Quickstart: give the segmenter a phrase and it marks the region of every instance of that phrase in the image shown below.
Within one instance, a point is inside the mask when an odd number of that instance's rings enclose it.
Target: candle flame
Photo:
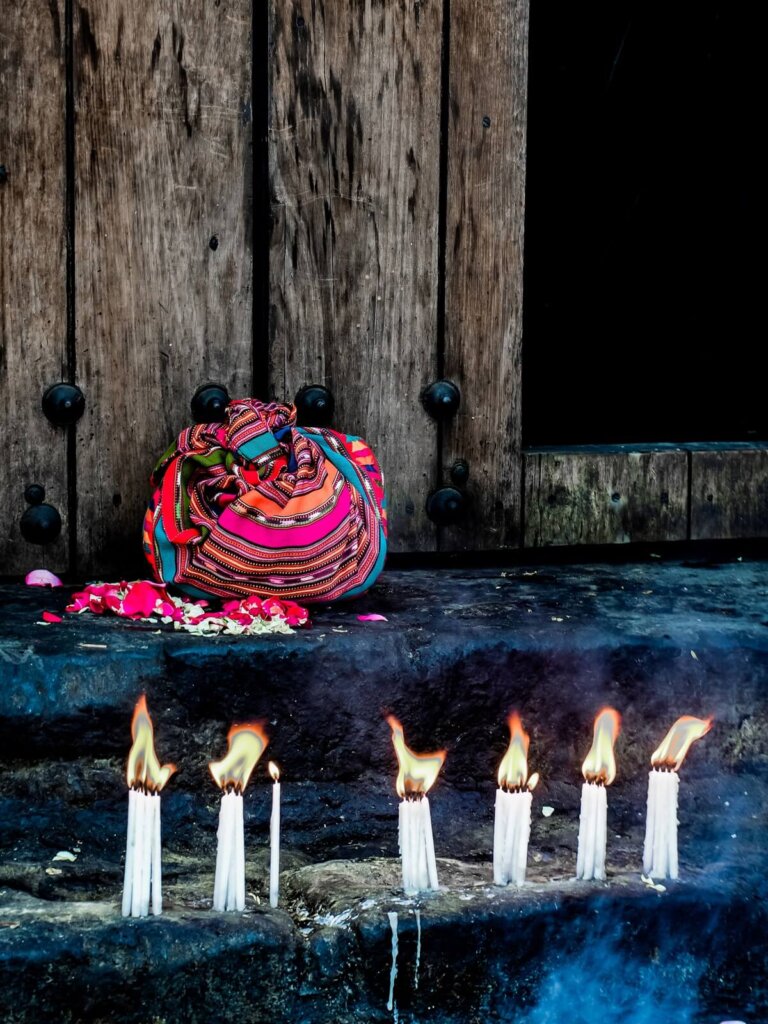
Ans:
[[[228,753],[221,761],[209,763],[209,768],[216,784],[222,789],[232,786],[238,793],[242,793],[247,785],[252,772],[265,749],[268,743],[268,739],[260,722],[231,726],[228,735]]]
[[[279,781],[280,776],[280,772],[278,767],[274,761],[270,761],[268,764],[268,770],[271,777],[275,782]]]
[[[598,783],[609,785],[614,781],[616,774],[616,764],[614,754],[614,745],[620,730],[620,714],[609,706],[599,712],[594,722],[593,741],[590,751],[582,766],[582,772],[587,782]]]
[[[682,716],[674,723],[661,744],[653,754],[651,758],[651,763],[654,768],[665,767],[677,772],[682,764],[692,743],[705,735],[712,727],[713,718],[701,719],[691,716]]]
[[[427,793],[435,781],[444,762],[446,754],[444,750],[429,754],[416,754],[407,747],[404,740],[403,725],[391,714],[386,721],[392,730],[392,739],[397,757],[399,770],[396,782],[396,791],[401,798],[421,796]]]
[[[508,723],[510,734],[510,741],[508,749],[500,764],[498,772],[498,783],[501,788],[508,790],[521,790],[525,787],[532,791],[539,779],[538,772],[528,778],[528,770],[527,757],[529,746],[529,735],[524,731],[518,712],[513,712],[508,719]]]
[[[143,788],[152,792],[160,792],[177,768],[172,763],[161,766],[154,747],[154,730],[147,706],[146,696],[142,695],[137,702],[133,715],[131,729],[133,743],[129,754],[127,766],[127,783],[130,788]]]

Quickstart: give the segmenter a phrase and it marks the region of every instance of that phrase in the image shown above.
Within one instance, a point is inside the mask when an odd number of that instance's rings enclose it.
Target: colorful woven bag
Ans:
[[[242,597],[253,594],[308,602],[329,601],[362,593],[373,584],[383,566],[386,549],[386,515],[382,473],[371,450],[363,440],[327,429],[297,427],[295,407],[243,399],[230,402],[223,422],[197,425],[184,430],[161,458],[150,478],[155,490],[144,521],[144,551],[158,581],[174,584],[190,596]]]

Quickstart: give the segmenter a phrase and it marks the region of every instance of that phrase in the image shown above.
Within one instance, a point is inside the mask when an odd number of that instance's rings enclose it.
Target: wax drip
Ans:
[[[417,930],[417,941],[414,976],[414,988],[418,990],[419,984],[419,975],[421,952],[421,920],[420,909],[415,909],[415,914]]]
[[[389,911],[388,917],[392,934],[391,952],[392,958],[390,977],[389,997],[387,1004],[387,1010],[393,1012],[395,1021],[399,1020],[394,998],[394,991],[395,981],[398,971],[397,963],[398,953],[398,913]]]

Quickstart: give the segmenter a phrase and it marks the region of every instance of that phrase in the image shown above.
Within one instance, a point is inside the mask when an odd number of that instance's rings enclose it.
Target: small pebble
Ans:
[[[551,816],[554,812],[554,807],[550,806],[542,806],[542,815],[547,818]]]

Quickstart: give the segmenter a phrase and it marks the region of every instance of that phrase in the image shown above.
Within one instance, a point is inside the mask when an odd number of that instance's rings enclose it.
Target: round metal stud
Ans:
[[[465,516],[468,504],[468,498],[454,487],[446,486],[431,493],[427,499],[426,510],[429,519],[440,526],[446,526],[454,524],[462,520]]]
[[[207,423],[220,422],[224,419],[225,411],[230,399],[227,389],[222,385],[215,383],[207,383],[197,388],[191,400],[191,410],[196,423]]]
[[[460,391],[456,384],[449,380],[442,379],[430,384],[422,391],[421,400],[424,409],[432,419],[439,421],[447,420],[454,416],[460,406]]]
[[[302,387],[297,393],[294,401],[297,411],[297,424],[301,426],[326,427],[331,423],[335,408],[335,400],[330,390],[321,385],[310,384]]]
[[[24,497],[26,502],[31,505],[38,505],[42,504],[45,498],[45,491],[44,487],[38,484],[29,484],[24,491]]]
[[[463,459],[458,459],[453,464],[450,470],[450,477],[452,482],[458,486],[465,486],[468,480],[470,471],[468,462]]]
[[[62,427],[70,426],[79,420],[85,410],[85,398],[81,389],[77,385],[61,382],[49,387],[44,394],[42,400],[42,408],[46,417],[52,424]]]
[[[51,543],[59,536],[62,526],[61,518],[57,510],[49,504],[33,504],[25,511],[20,520],[20,528],[23,538],[29,543],[43,545]]]

